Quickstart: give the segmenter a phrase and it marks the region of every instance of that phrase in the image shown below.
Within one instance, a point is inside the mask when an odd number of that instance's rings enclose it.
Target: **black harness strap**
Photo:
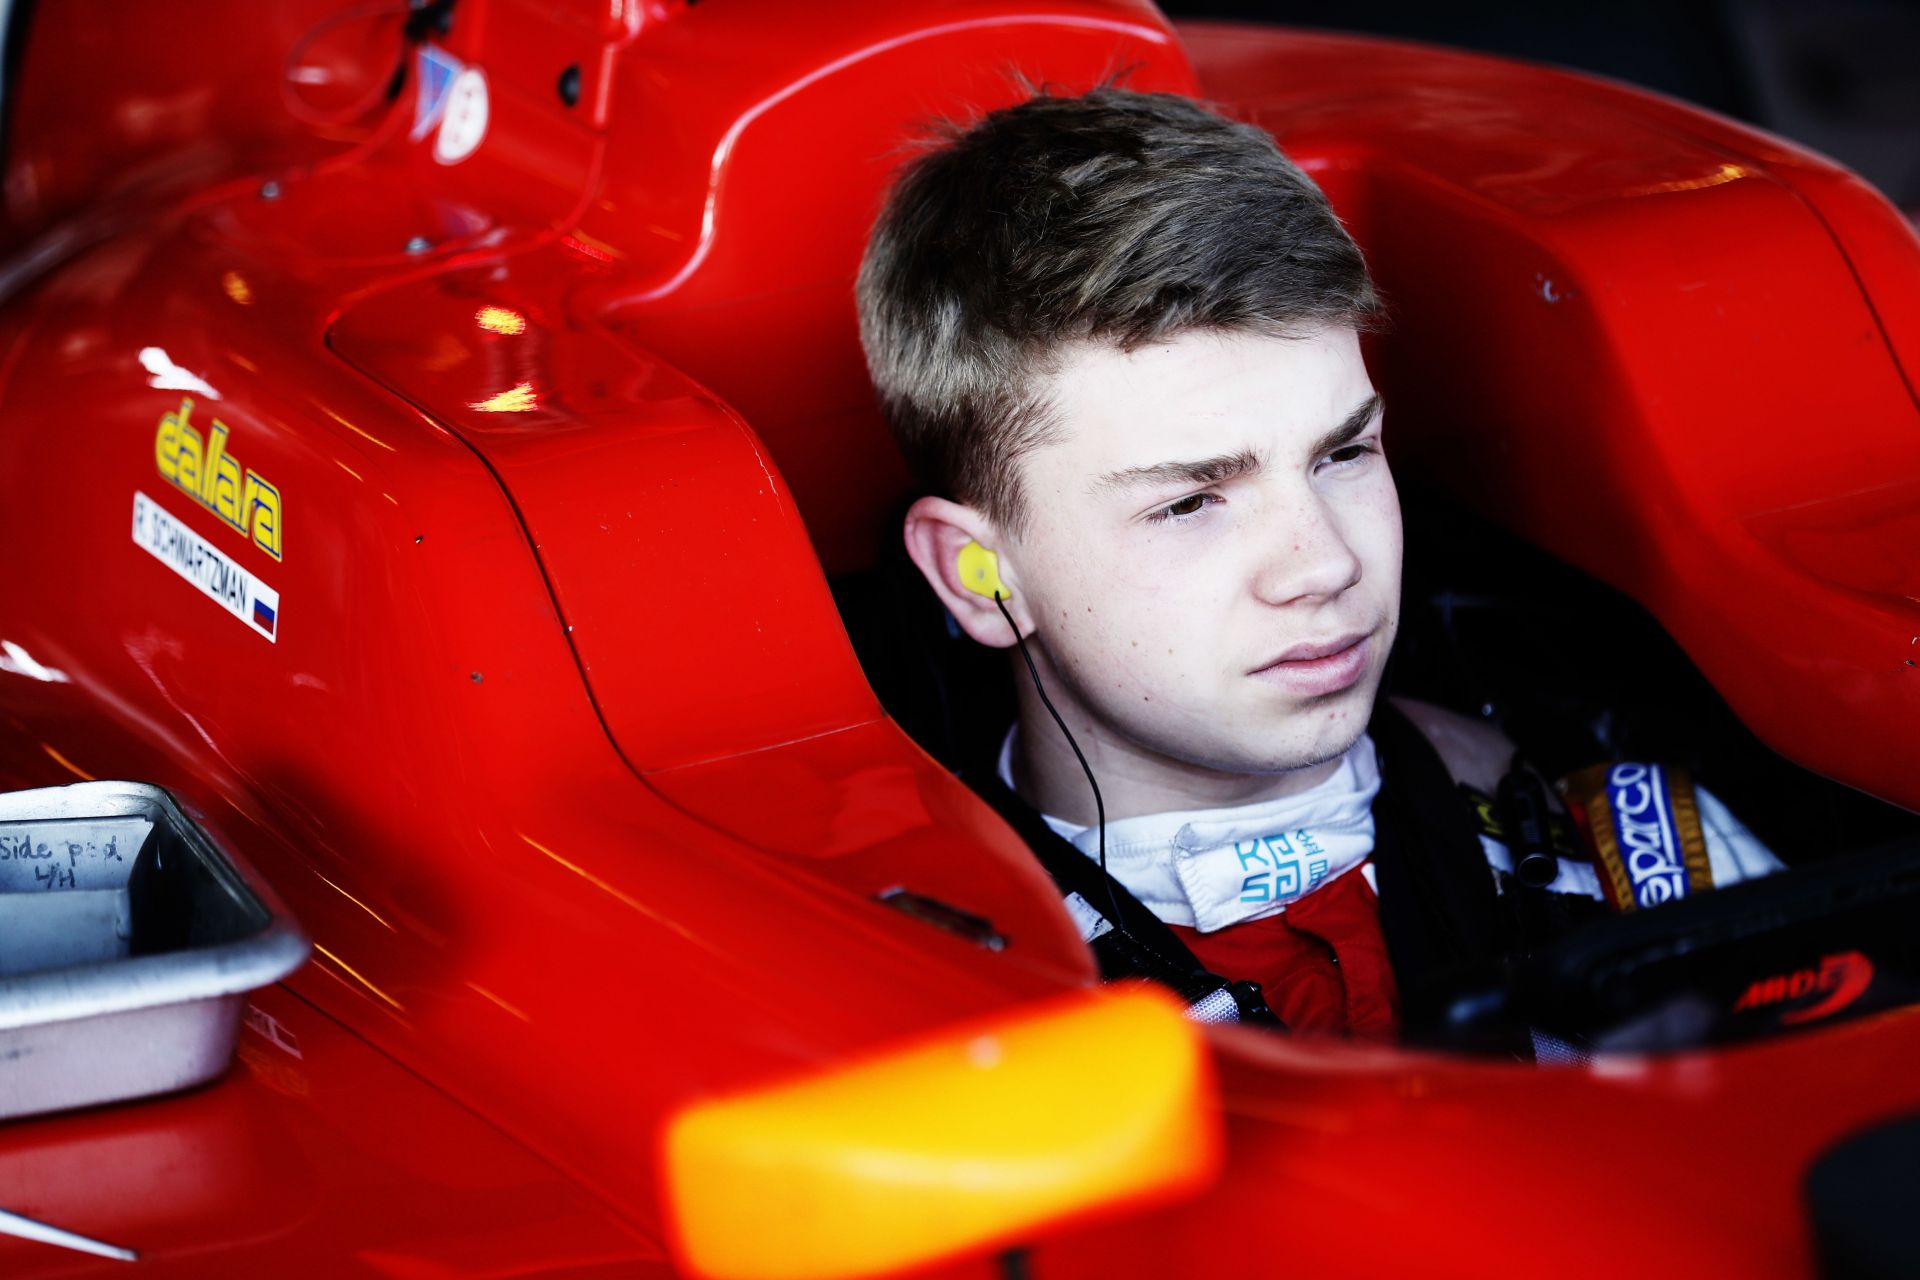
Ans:
[[[962,779],[1016,830],[1064,896],[1077,895],[1112,926],[1090,942],[1104,981],[1136,977],[1165,985],[1192,1006],[1223,990],[1230,996],[1242,1022],[1279,1026],[1255,983],[1231,980],[1208,970],[1172,930],[1105,870],[1054,831],[1034,809],[1004,785],[995,773],[962,774]]]
[[[1501,902],[1470,806],[1431,741],[1388,700],[1381,698],[1369,728],[1380,762],[1382,786],[1374,805],[1376,870],[1381,926],[1401,994],[1404,1039],[1431,1042],[1442,1039],[1452,995],[1483,979],[1517,943],[1514,912]]]

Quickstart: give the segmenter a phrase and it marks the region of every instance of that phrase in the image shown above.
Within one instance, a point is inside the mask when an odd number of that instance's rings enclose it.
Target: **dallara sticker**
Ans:
[[[211,421],[206,437],[191,422],[194,400],[183,396],[179,409],[162,415],[155,436],[155,462],[160,475],[275,560],[282,560],[282,502],[279,490],[252,469],[244,467],[226,450],[231,428],[216,418]]]
[[[198,590],[260,634],[276,642],[280,604],[279,595],[143,493],[135,491],[132,536],[136,544],[161,561]]]

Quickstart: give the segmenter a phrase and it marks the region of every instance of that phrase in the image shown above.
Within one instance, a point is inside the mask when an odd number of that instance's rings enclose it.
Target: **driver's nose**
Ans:
[[[1265,604],[1280,605],[1335,598],[1361,580],[1362,564],[1334,514],[1317,494],[1290,505],[1285,518],[1276,521],[1263,542],[1263,554],[1254,574],[1253,592]]]

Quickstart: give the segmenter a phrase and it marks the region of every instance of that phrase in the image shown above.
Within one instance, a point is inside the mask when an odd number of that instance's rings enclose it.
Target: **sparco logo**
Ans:
[[[1636,905],[1648,907],[1688,895],[1687,873],[1680,844],[1664,804],[1664,778],[1658,766],[1626,763],[1615,766],[1608,776],[1616,822]]]
[[[1765,1008],[1801,999],[1819,993],[1823,998],[1811,1004],[1784,1012],[1779,1016],[1782,1024],[1804,1023],[1828,1016],[1850,1005],[1864,993],[1872,981],[1874,971],[1871,961],[1857,950],[1823,957],[1819,965],[1761,979],[1751,983],[1733,1006],[1733,1013]]]

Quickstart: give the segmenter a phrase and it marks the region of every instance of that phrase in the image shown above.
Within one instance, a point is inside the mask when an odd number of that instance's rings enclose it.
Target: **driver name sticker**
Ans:
[[[246,570],[144,493],[134,493],[132,537],[136,544],[257,633],[276,643],[280,604],[279,593]]]

